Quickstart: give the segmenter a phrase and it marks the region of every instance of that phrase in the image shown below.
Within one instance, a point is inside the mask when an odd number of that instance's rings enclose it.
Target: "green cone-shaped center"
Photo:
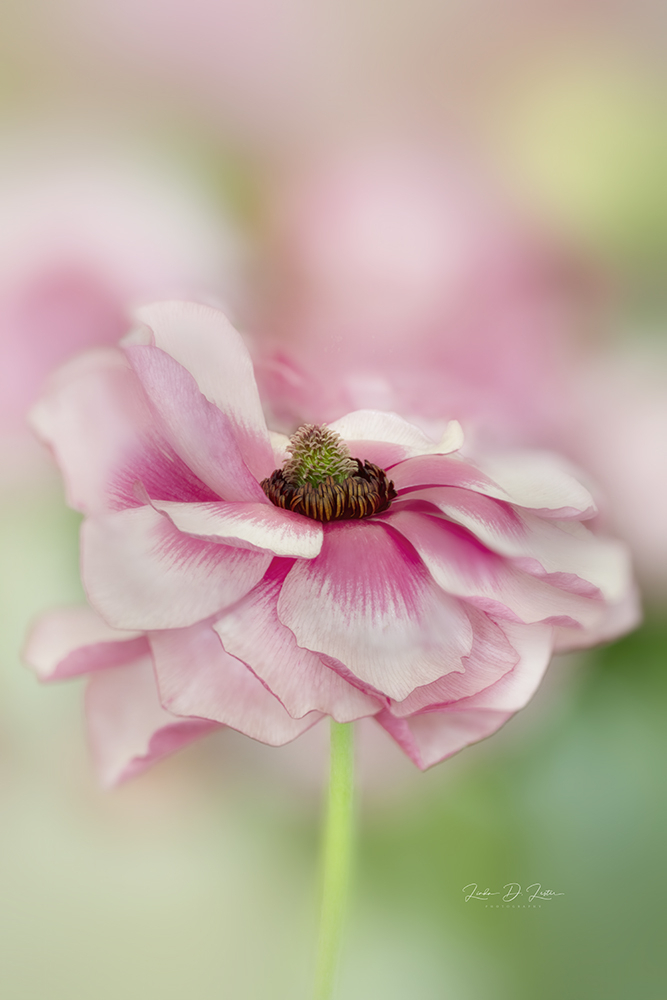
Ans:
[[[314,487],[324,483],[330,475],[336,483],[340,484],[357,471],[357,462],[351,457],[348,447],[339,435],[328,427],[306,424],[299,428],[291,438],[287,449],[292,457],[286,462],[282,471],[285,481],[296,488],[307,483]]]

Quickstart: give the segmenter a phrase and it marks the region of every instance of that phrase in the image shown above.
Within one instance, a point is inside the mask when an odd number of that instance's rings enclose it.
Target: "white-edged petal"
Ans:
[[[452,670],[462,670],[461,658],[470,652],[473,631],[459,601],[448,596],[436,585],[412,548],[380,523],[347,521],[326,526],[322,552],[314,561],[297,561],[283,584],[278,603],[278,618],[295,634],[298,645],[337,659],[364,683],[400,701],[416,687],[432,681]]]
[[[260,480],[270,475],[273,470],[273,455],[248,350],[240,335],[221,311],[197,303],[170,301],[142,307],[137,312],[137,319],[150,329],[155,345],[167,353],[192,374],[204,396],[227,416],[234,426],[244,459],[255,477]]]
[[[372,410],[360,410],[350,413],[328,425],[345,440],[354,456],[363,460],[368,459],[385,468],[409,457],[426,454],[447,454],[461,447],[463,440],[463,433],[458,421],[452,421],[446,428],[440,441],[434,441],[419,428],[396,414]]]
[[[321,713],[311,712],[299,719],[292,718],[281,703],[240,660],[225,651],[219,637],[207,621],[189,628],[150,634],[150,639],[162,702],[177,715],[194,715],[225,724],[259,741],[276,746],[288,743],[322,718]]]
[[[576,470],[564,459],[550,452],[525,450],[500,453],[483,457],[478,462],[480,469],[502,488],[512,503],[538,512],[545,517],[589,519],[597,512],[595,502],[588,489],[578,480]]]
[[[603,601],[556,587],[539,578],[535,578],[493,552],[485,549],[450,522],[427,514],[401,510],[390,511],[382,519],[398,531],[413,545],[436,582],[444,591],[467,601],[495,617],[527,623],[543,622],[592,629],[596,629],[607,611]]]
[[[444,487],[421,490],[415,496],[434,505],[447,516],[470,531],[494,552],[512,559],[528,572],[538,576],[557,577],[562,573],[564,590],[567,576],[575,577],[595,588],[608,600],[618,600],[628,589],[632,578],[627,547],[617,541],[595,535],[577,520],[557,520],[545,519],[535,514],[462,489]]]
[[[226,414],[222,412],[202,394],[193,376],[181,365],[165,352],[153,346],[126,347],[126,353],[153,408],[166,437],[185,465],[190,469],[219,496],[227,500],[249,500],[269,504],[267,499],[245,461],[237,440],[237,433]]]
[[[111,626],[118,628],[146,630],[183,627],[205,618],[230,605],[248,592],[263,575],[272,559],[271,553],[256,552],[202,540],[180,533],[165,516],[148,505],[91,518],[82,527],[82,575],[88,598],[93,606]]]
[[[322,547],[323,531],[321,524],[305,516],[270,505],[251,503],[224,503],[184,504],[152,501],[152,506],[166,515],[179,531],[209,540],[256,551],[270,551],[277,556],[311,559],[318,555]]]

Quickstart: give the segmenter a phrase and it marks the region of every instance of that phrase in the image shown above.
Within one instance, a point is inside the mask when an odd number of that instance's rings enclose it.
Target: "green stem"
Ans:
[[[343,929],[353,849],[353,782],[354,761],[352,724],[340,724],[331,720],[330,781],[323,844],[322,871],[322,899],[315,983],[315,1000],[329,1000],[333,995],[335,976]]]

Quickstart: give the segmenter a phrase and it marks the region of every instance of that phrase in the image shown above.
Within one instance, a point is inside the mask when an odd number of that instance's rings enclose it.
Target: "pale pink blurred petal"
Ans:
[[[86,693],[86,712],[89,735],[93,755],[101,781],[105,786],[112,786],[133,777],[158,760],[218,728],[218,724],[207,720],[177,717],[163,708],[160,702],[151,657],[144,656],[127,665],[97,672],[90,679]]]
[[[667,489],[667,355],[663,347],[653,344],[637,344],[599,358],[575,374],[581,401],[577,435],[565,443],[581,463],[591,470],[603,489],[606,502],[603,507],[604,522],[629,543],[641,581],[652,599],[659,602],[667,595],[667,518],[664,513]]]
[[[89,607],[81,605],[52,610],[41,616],[33,627],[23,653],[24,661],[34,669],[38,677],[43,681],[60,680],[101,669],[123,665],[149,653],[147,638],[139,632],[130,632],[112,629]]]
[[[543,517],[590,519],[596,511],[595,502],[590,492],[576,477],[576,470],[560,456],[547,452],[524,449],[520,451],[500,451],[495,454],[478,458],[477,463],[483,472],[499,485],[512,503],[532,510]]]
[[[219,296],[232,293],[238,283],[239,241],[229,221],[190,175],[167,167],[164,162],[128,145],[102,145],[71,136],[57,139],[50,129],[7,136],[3,149],[0,208],[0,433],[21,434],[26,413],[50,369],[75,353],[93,345],[116,343],[126,330],[132,307],[138,302],[168,295]]]
[[[566,364],[570,351],[572,309],[554,252],[504,203],[506,199],[472,162],[450,151],[397,143],[352,149],[308,166],[277,193],[272,265],[280,295],[269,302],[261,319],[257,356],[261,383],[277,415],[284,423],[335,419],[348,410],[364,407],[396,411],[422,423],[458,418],[496,443],[544,443],[554,439],[562,421]]]

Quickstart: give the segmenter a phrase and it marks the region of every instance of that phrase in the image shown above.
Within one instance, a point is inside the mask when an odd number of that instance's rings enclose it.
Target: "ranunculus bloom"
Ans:
[[[65,473],[69,502],[87,515],[82,530],[82,575],[91,607],[52,612],[35,625],[25,656],[44,680],[90,673],[87,707],[93,745],[103,778],[112,784],[217,726],[226,725],[271,745],[288,742],[328,714],[341,723],[372,715],[422,769],[495,731],[532,696],[554,650],[581,647],[618,634],[636,621],[636,610],[623,546],[595,536],[581,524],[595,512],[591,496],[556,459],[543,454],[508,455],[477,463],[459,454],[463,436],[455,422],[438,444],[394,413],[355,411],[325,429],[299,432],[292,441],[268,433],[245,344],[221,314],[209,307],[171,302],[143,308],[139,326],[118,349],[97,349],[61,368],[34,414],[35,427],[52,448]],[[296,510],[320,503],[319,520]],[[336,511],[356,515],[333,520]]]

